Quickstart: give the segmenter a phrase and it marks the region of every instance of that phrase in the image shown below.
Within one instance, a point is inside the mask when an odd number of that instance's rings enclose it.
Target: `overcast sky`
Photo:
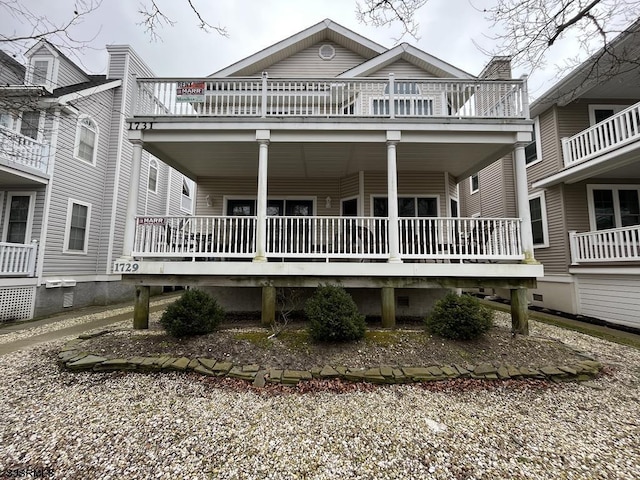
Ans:
[[[106,44],[130,44],[158,76],[185,77],[206,76],[220,69],[321,21],[328,18],[386,47],[393,47],[401,32],[399,24],[390,28],[365,26],[356,20],[356,0],[193,0],[193,3],[210,23],[225,27],[229,35],[228,39],[216,33],[204,33],[196,27],[197,22],[186,0],[156,0],[166,14],[177,23],[173,27],[167,26],[158,31],[162,39],[154,42],[141,24],[142,17],[138,11],[140,2],[136,0],[103,0],[102,5],[70,31],[72,38],[87,41],[90,47],[66,53],[90,73],[106,73],[107,63]],[[478,9],[492,0],[430,0],[418,13],[420,40],[407,36],[403,40],[474,75],[478,75],[489,59],[474,46],[474,41],[486,48],[493,47],[489,39],[490,25]],[[57,23],[70,19],[75,8],[73,0],[19,0],[34,13],[43,15]],[[529,81],[531,97],[536,97],[545,91],[555,79],[556,70],[551,65],[544,71],[534,72]],[[6,34],[25,32],[28,26],[22,19],[0,15],[0,31]],[[552,61],[561,61],[563,54],[572,52],[569,40],[554,50]],[[515,70],[512,76],[519,77],[527,72]]]

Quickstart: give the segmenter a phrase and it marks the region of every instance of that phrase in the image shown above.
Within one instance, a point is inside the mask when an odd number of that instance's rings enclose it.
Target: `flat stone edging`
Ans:
[[[454,365],[419,367],[396,367],[386,366],[364,369],[353,369],[343,366],[331,366],[317,367],[309,370],[265,369],[256,364],[244,365],[235,365],[231,362],[201,357],[195,358],[162,356],[148,357],[112,358],[98,355],[82,350],[81,345],[84,341],[111,332],[107,330],[91,334],[85,334],[66,343],[58,354],[58,362],[65,368],[72,371],[132,371],[147,372],[170,371],[192,371],[209,376],[236,378],[252,382],[254,386],[261,387],[268,383],[295,385],[302,381],[314,379],[341,379],[354,382],[365,382],[383,384],[395,384],[449,380],[460,378],[491,380],[526,379],[544,379],[558,382],[565,381],[584,381],[591,380],[599,374],[603,367],[600,362],[593,360],[580,360],[567,365],[553,366],[546,366],[539,368],[517,367],[510,365],[484,363],[477,365]]]

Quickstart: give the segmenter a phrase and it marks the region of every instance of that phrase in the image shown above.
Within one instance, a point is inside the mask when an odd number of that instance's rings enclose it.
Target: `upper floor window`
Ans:
[[[191,214],[193,210],[193,191],[195,185],[193,181],[183,176],[182,188],[181,203],[181,210],[187,213]]]
[[[154,159],[150,159],[149,165],[148,184],[148,190],[154,193],[157,193],[158,166],[158,162]]]
[[[34,111],[24,111],[21,116],[21,120],[20,133],[26,136],[37,140],[38,138],[40,119],[40,112]]]
[[[477,173],[470,176],[470,193],[472,194],[478,192],[479,188],[479,174]]]
[[[4,127],[11,130],[13,129],[13,123],[14,123],[12,115],[8,113],[4,112],[0,112],[0,126]]]
[[[97,152],[98,129],[96,123],[89,117],[84,115],[79,118],[77,123],[74,156],[79,159],[95,165],[95,160]]]
[[[540,192],[531,196],[529,200],[532,233],[534,246],[539,247],[549,247],[548,236],[548,231],[545,199],[544,192]]]
[[[618,113],[628,107],[625,105],[589,105],[589,120],[591,126],[601,122]]]
[[[51,60],[37,60],[37,59],[33,61],[31,83],[35,85],[41,85],[45,86],[51,84],[51,74],[50,70]]]
[[[532,142],[528,144],[525,148],[525,161],[527,166],[531,164],[535,163],[541,160],[541,156],[540,153],[541,149],[540,138],[539,117],[535,117],[532,134]]]
[[[63,251],[66,253],[87,253],[89,229],[91,210],[91,204],[75,200],[69,199]]]
[[[420,89],[416,82],[394,82],[394,109],[396,115],[414,115],[418,116],[429,115],[433,115],[433,99],[420,96]],[[389,99],[374,99],[372,101],[372,111],[373,115],[389,115]],[[385,94],[389,95],[389,85],[387,84],[384,91]]]
[[[590,216],[591,230],[600,230],[631,226],[640,225],[640,188],[636,185],[589,185],[588,188],[589,196],[588,196]]]

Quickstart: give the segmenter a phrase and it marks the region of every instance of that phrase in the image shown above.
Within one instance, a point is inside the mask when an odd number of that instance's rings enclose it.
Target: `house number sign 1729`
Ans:
[[[113,268],[113,273],[135,273],[139,268],[139,264],[134,262],[115,262]]]
[[[153,129],[153,122],[130,122],[129,125],[129,130],[144,130]]]

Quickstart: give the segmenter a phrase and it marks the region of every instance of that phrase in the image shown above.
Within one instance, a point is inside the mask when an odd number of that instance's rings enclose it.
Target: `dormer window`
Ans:
[[[48,87],[52,87],[53,83],[53,59],[49,58],[35,57],[31,59],[31,77],[28,83],[35,85],[39,85]]]

